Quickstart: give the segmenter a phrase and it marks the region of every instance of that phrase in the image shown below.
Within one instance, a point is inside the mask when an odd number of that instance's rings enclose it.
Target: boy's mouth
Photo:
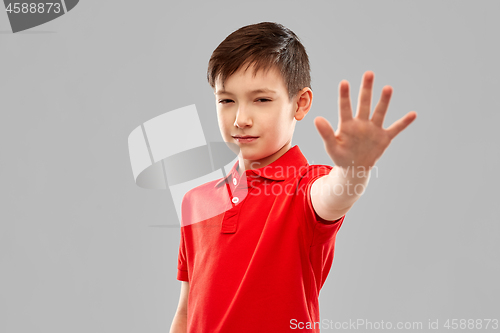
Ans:
[[[258,137],[248,136],[233,136],[234,139],[238,142],[243,143],[255,141]]]
[[[247,139],[254,138],[258,138],[254,136],[250,136],[246,135],[248,136],[233,136],[233,138]]]

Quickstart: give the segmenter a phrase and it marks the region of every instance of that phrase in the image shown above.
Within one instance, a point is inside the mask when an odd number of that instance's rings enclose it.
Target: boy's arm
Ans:
[[[177,310],[176,312],[170,329],[170,333],[187,333],[187,309],[189,290],[189,282],[185,281],[182,281],[181,288],[180,296]]]
[[[392,93],[392,88],[386,85],[382,90],[382,95],[370,120],[371,99],[374,76],[374,72],[368,71],[364,74],[358,100],[358,108],[355,116],[353,117],[349,93],[349,84],[344,79],[339,85],[339,125],[335,132],[327,120],[322,117],[316,117],[314,123],[323,140],[325,149],[335,165],[329,174],[317,179],[311,186],[311,200],[316,213],[321,217],[327,220],[334,220],[344,215],[360,197],[363,193],[370,177],[370,171],[394,138],[416,119],[416,112],[409,112],[386,129],[382,127]]]
[[[312,184],[310,194],[313,207],[316,213],[323,219],[332,221],[338,219],[347,213],[364,192],[370,177],[370,171],[362,172],[357,171],[353,173],[352,170],[344,169],[335,165],[328,175],[323,176],[315,180]]]

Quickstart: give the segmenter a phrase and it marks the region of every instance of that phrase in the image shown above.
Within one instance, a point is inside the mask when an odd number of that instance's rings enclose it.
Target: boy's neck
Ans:
[[[280,149],[276,152],[262,159],[258,160],[253,160],[243,159],[239,154],[239,163],[237,167],[238,174],[240,175],[247,170],[254,169],[262,168],[270,164],[278,159],[288,151],[291,147],[291,139]]]

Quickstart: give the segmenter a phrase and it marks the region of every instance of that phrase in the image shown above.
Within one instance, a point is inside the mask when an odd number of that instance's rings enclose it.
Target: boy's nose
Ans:
[[[237,128],[242,128],[253,125],[252,124],[252,121],[250,116],[249,116],[248,112],[243,112],[240,110],[238,110],[236,116],[236,118],[234,124]]]

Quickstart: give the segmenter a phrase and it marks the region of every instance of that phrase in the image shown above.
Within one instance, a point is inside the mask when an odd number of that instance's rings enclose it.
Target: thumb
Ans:
[[[333,129],[328,120],[322,117],[319,116],[314,119],[315,126],[323,139],[325,143],[325,146],[328,146],[329,148],[333,148],[336,142],[335,134]]]

